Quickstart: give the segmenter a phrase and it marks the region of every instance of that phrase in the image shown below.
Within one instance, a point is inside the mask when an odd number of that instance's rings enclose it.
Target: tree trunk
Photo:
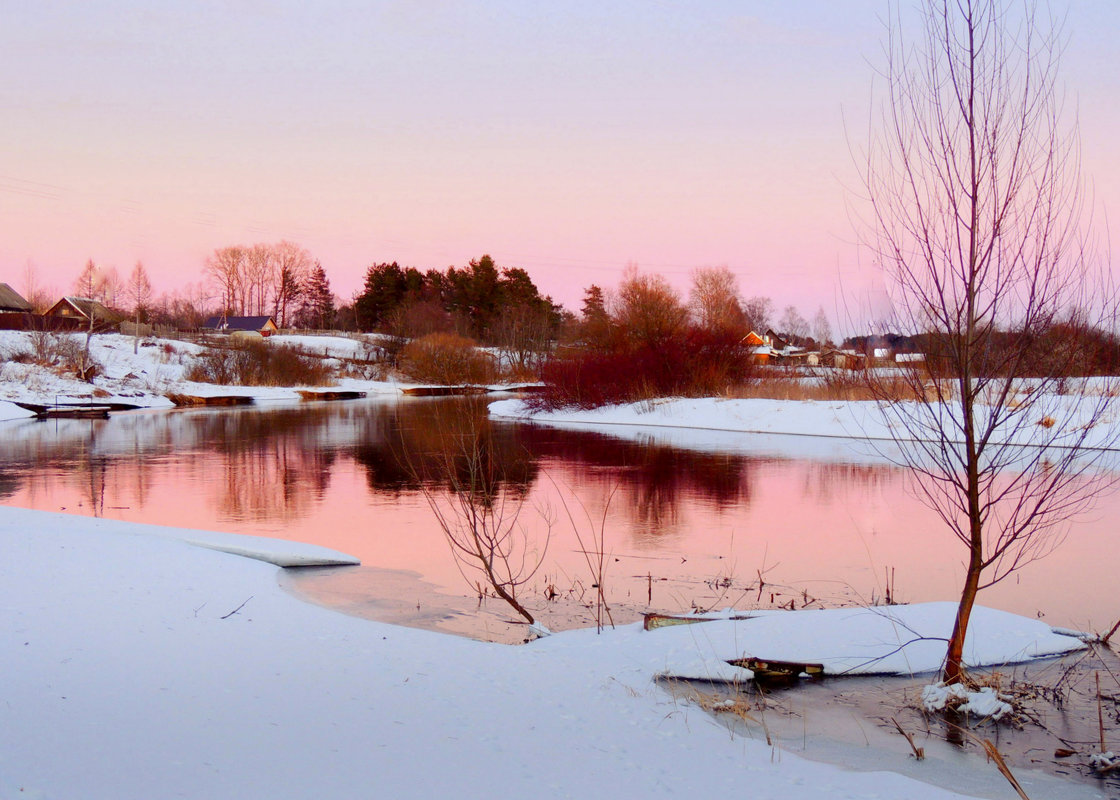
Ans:
[[[975,556],[970,563],[957,612],[952,633],[948,645],[945,665],[942,676],[943,681],[948,684],[959,683],[963,676],[963,650],[971,613],[978,591],[980,569]]]

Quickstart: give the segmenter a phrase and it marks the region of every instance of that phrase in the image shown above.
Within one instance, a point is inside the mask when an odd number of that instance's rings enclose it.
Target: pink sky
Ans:
[[[865,136],[872,71],[880,49],[882,0],[679,4],[574,2],[552,9],[518,2],[199,3],[57,2],[14,4],[0,29],[0,65],[8,78],[0,89],[0,279],[23,291],[27,263],[34,264],[40,283],[66,292],[89,257],[126,275],[138,259],[150,270],[158,293],[200,280],[203,259],[217,247],[290,239],[320,258],[336,292],[346,300],[358,288],[369,263],[394,260],[423,268],[459,265],[488,252],[503,266],[524,266],[543,291],[574,309],[589,283],[612,287],[629,261],[686,289],[691,269],[726,264],[737,274],[744,295],[770,295],[779,309],[792,302],[809,318],[820,305],[833,315],[845,305],[838,295],[874,282],[872,271],[859,263],[844,191],[857,182],[846,142]],[[1070,39],[1062,74],[1080,119],[1084,168],[1101,206],[1115,218],[1120,205],[1115,139],[1120,55],[1110,39],[1120,27],[1120,5],[1072,0],[1057,4]]]

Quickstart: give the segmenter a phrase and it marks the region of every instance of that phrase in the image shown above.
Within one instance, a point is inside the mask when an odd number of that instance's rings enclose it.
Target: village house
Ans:
[[[17,292],[9,285],[5,283],[0,283],[0,312],[19,313],[29,313],[33,311],[32,306]]]
[[[58,301],[45,312],[44,316],[65,318],[92,322],[97,326],[102,327],[118,324],[121,319],[120,315],[93,299],[71,296],[66,296]]]
[[[202,330],[226,333],[243,332],[257,333],[266,337],[278,332],[278,328],[271,316],[232,316],[220,315],[208,318],[201,327]]]

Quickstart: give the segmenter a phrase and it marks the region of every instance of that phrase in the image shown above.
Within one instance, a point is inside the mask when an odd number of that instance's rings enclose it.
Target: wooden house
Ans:
[[[92,299],[72,296],[66,296],[59,300],[45,312],[44,316],[57,317],[80,320],[87,323],[92,320],[95,326],[102,327],[118,324],[121,320],[121,316],[97,301]]]
[[[747,348],[751,355],[751,360],[756,364],[765,365],[770,362],[771,353],[771,349],[767,340],[752,330],[742,339],[740,343]]]
[[[231,316],[221,315],[210,317],[202,326],[202,330],[226,333],[243,332],[257,333],[266,337],[278,332],[278,328],[271,316]]]
[[[857,352],[853,350],[834,350],[825,351],[821,354],[820,363],[826,366],[831,366],[838,369],[864,369],[867,365],[867,358],[866,354]]]
[[[5,283],[0,283],[0,312],[29,313],[33,311],[32,306],[17,292],[9,285]]]

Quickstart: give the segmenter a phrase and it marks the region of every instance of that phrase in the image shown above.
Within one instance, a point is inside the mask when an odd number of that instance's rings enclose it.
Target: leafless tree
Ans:
[[[42,313],[50,307],[57,293],[53,289],[40,286],[36,266],[32,260],[28,259],[25,264],[24,279],[24,296],[36,313]]]
[[[139,326],[142,313],[146,310],[152,296],[152,287],[146,270],[142,263],[138,261],[134,267],[125,286],[124,293],[128,301],[132,304],[134,317],[134,354],[138,352]]]
[[[831,341],[832,331],[830,322],[822,306],[818,310],[813,320],[812,327],[812,334],[817,343],[817,347],[823,347]]]
[[[292,242],[282,241],[271,247],[272,254],[275,265],[272,274],[273,317],[280,327],[285,328],[289,325],[289,309],[294,306],[307,276],[314,265],[314,260],[307,250]]]
[[[682,332],[687,324],[688,313],[676,291],[660,275],[641,274],[635,265],[627,267],[613,303],[612,316],[624,335],[636,343],[647,345],[656,345]]]
[[[797,344],[807,337],[809,332],[809,324],[804,318],[795,306],[791,305],[786,307],[778,324],[783,334]]]
[[[221,300],[222,312],[228,314],[237,314],[243,311],[244,285],[244,266],[247,260],[246,248],[239,246],[231,246],[217,249],[205,262],[204,272],[217,290]]]
[[[539,550],[534,549],[520,519],[525,501],[524,494],[506,483],[507,467],[496,443],[492,426],[488,418],[463,403],[435,406],[432,423],[439,443],[427,457],[403,455],[405,462],[420,488],[446,538],[460,571],[469,584],[492,591],[531,625],[539,628],[533,615],[518,596],[521,589],[534,577],[545,557],[549,535],[545,533]]]
[[[919,12],[924,27],[913,43],[904,38],[898,12],[888,22],[885,48],[884,91],[861,164],[870,210],[863,239],[887,277],[895,314],[884,325],[901,333],[925,335],[931,349],[925,366],[902,373],[917,401],[899,403],[873,370],[867,371],[916,493],[935,511],[966,549],[968,563],[942,676],[950,683],[961,680],[963,647],[977,593],[1054,548],[1074,518],[1109,481],[1100,447],[1115,446],[1120,429],[1106,423],[1115,387],[1077,378],[1077,358],[1040,356],[1039,341],[1078,308],[1083,325],[1068,326],[1063,352],[1076,354],[1079,332],[1114,329],[1113,291],[1102,291],[1105,273],[1088,248],[1075,127],[1067,125],[1055,84],[1061,45],[1060,30],[1033,3],[1016,0],[924,0]]]
[[[246,249],[242,267],[244,288],[244,313],[252,315],[263,316],[271,300],[270,293],[275,282],[274,275],[276,269],[274,248],[266,244],[256,244]]]
[[[771,324],[772,304],[771,298],[762,296],[754,296],[743,303],[742,307],[745,319],[745,326],[759,334],[764,334]]]
[[[689,299],[689,307],[694,320],[700,327],[710,330],[735,331],[743,328],[744,318],[738,285],[735,276],[726,266],[701,268],[694,271]]]

